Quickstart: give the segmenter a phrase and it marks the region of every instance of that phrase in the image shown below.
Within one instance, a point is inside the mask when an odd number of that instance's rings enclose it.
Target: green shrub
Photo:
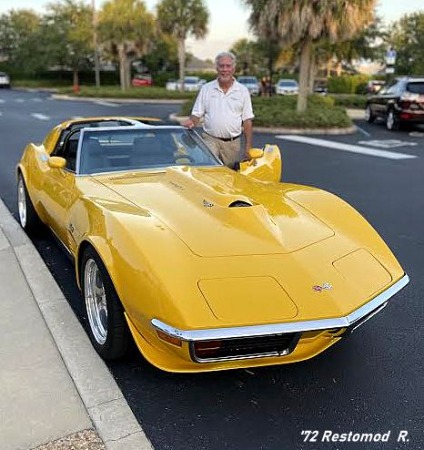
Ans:
[[[329,96],[312,95],[308,99],[308,107],[306,112],[302,114],[296,113],[297,96],[253,97],[253,107],[255,115],[254,124],[256,126],[273,127],[327,128],[331,127],[342,128],[353,125],[344,108],[334,107],[334,98]],[[185,103],[182,107],[180,114],[186,116],[190,114],[194,100]]]
[[[357,93],[358,89],[361,89],[361,86],[369,80],[369,75],[343,75],[336,77],[330,77],[328,80],[328,89],[329,93],[344,94],[353,94]]]
[[[333,98],[335,106],[349,108],[355,108],[364,109],[366,105],[367,100],[367,96],[363,95],[332,95],[331,97]]]

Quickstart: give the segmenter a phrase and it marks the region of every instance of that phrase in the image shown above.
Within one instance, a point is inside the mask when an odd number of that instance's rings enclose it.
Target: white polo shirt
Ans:
[[[239,136],[242,132],[242,122],[254,118],[250,94],[247,88],[234,79],[233,83],[229,90],[225,94],[219,86],[218,80],[214,80],[203,85],[198,95],[192,110],[192,115],[204,119],[203,126],[204,131],[213,136],[221,138],[227,138]]]

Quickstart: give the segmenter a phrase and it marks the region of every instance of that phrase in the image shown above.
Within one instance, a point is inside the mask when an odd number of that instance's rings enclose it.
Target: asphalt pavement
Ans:
[[[18,223],[13,218],[4,204],[0,199],[0,269],[1,303],[0,324],[1,333],[0,346],[0,450],[56,449],[119,450],[145,450],[153,448],[134,416],[110,372],[94,350],[85,332],[37,251]]]

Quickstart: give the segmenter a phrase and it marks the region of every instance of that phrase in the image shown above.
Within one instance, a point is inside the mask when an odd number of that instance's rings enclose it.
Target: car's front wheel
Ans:
[[[374,115],[370,106],[371,105],[367,105],[365,111],[365,119],[368,123],[372,123],[376,120],[376,116]]]
[[[23,229],[27,232],[33,232],[40,228],[41,222],[30,198],[28,193],[22,173],[19,173],[18,177],[17,190],[17,197],[19,221]]]
[[[81,272],[82,290],[84,299],[89,336],[94,347],[101,357],[107,360],[117,359],[123,356],[127,351],[129,339],[129,330],[124,315],[123,308],[109,275],[101,259],[92,248],[88,248],[84,253],[81,265]]]
[[[392,109],[388,111],[386,121],[386,128],[390,131],[394,131],[399,129],[399,122],[397,118],[393,109]]]

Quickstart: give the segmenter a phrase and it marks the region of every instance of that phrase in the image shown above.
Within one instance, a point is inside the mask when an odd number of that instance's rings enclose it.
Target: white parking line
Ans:
[[[50,120],[50,117],[40,113],[32,113],[31,116],[40,120]]]
[[[119,107],[120,105],[118,104],[105,101],[97,101],[93,102],[93,103],[104,106],[115,107]]]
[[[313,138],[303,136],[287,135],[277,135],[276,138],[281,139],[309,144],[328,148],[372,156],[396,160],[417,158],[417,156],[408,154],[391,152],[384,150],[380,150],[373,148],[364,147],[360,146],[321,139]]]

